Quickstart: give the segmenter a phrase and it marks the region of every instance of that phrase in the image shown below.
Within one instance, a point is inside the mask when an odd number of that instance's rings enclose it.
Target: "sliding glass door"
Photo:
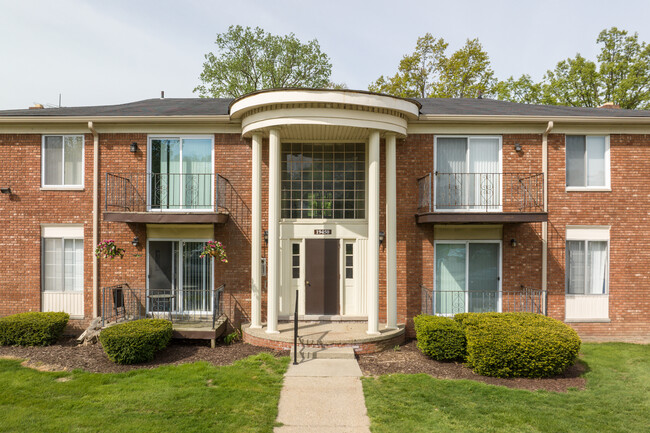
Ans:
[[[149,241],[148,250],[148,270],[147,311],[155,313],[169,313],[176,314],[212,311],[212,297],[213,285],[212,260],[208,258],[201,258],[200,254],[206,242],[200,241],[157,240]]]
[[[435,182],[435,200],[436,210],[455,211],[499,211],[501,207],[501,169],[500,152],[501,148],[500,137],[436,137]]]
[[[501,263],[501,249],[500,242],[492,241],[440,241],[435,244],[435,284],[433,302],[433,314],[452,315],[464,312],[484,312],[501,310],[500,285]]]
[[[169,137],[171,138],[151,138],[150,143],[149,206],[151,210],[213,210],[214,173],[213,168],[213,139],[209,138]]]

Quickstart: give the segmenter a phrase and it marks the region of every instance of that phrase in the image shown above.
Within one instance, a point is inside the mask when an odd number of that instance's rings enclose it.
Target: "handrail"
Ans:
[[[223,314],[221,310],[221,297],[225,289],[226,285],[225,283],[213,290],[213,309],[212,328],[214,328],[217,319]],[[217,314],[218,311],[218,316]]]
[[[298,306],[299,292],[297,289],[296,292],[295,308],[294,315],[294,360],[293,365],[297,365],[298,364],[297,359],[297,351],[298,329]]]

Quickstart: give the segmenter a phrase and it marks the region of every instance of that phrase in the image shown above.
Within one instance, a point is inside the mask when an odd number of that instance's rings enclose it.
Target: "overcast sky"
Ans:
[[[496,75],[501,79],[526,73],[538,79],[558,62],[577,53],[594,60],[598,50],[595,40],[601,30],[613,26],[639,33],[640,40],[650,42],[650,0],[529,1],[525,0],[363,1],[343,0],[309,1],[176,1],[154,0],[66,1],[0,0],[0,109],[25,108],[35,103],[56,105],[61,93],[63,106],[115,104],[156,97],[164,90],[167,97],[194,97],[193,88],[198,84],[205,53],[215,50],[214,40],[217,33],[226,31],[229,25],[258,26],[273,34],[293,33],[304,42],[316,38],[333,63],[333,81],[345,83],[351,89],[367,89],[368,84],[383,74],[394,74],[401,56],[413,51],[417,38],[428,32],[449,42],[451,51],[460,48],[467,38],[478,37],[489,55]]]

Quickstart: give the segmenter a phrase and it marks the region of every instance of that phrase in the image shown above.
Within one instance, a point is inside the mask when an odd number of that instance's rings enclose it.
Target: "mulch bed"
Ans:
[[[430,359],[417,349],[415,339],[401,346],[399,350],[388,350],[378,353],[359,356],[359,365],[365,376],[377,376],[386,374],[403,373],[410,374],[423,373],[439,379],[467,379],[495,385],[528,390],[542,390],[558,392],[565,392],[570,388],[584,389],[586,380],[581,376],[586,370],[586,366],[579,362],[560,375],[552,378],[538,379],[519,378],[507,379],[487,377],[475,374],[472,370],[460,363],[448,362],[441,362]]]
[[[176,365],[200,361],[205,361],[218,366],[231,364],[236,361],[262,352],[269,353],[275,356],[288,356],[288,351],[274,351],[270,349],[253,346],[242,342],[237,342],[230,345],[219,345],[214,349],[210,348],[209,342],[200,340],[172,340],[169,346],[156,354],[154,359],[150,362],[134,365],[119,365],[110,361],[104,352],[100,344],[90,345],[77,345],[75,338],[63,337],[60,341],[51,346],[41,347],[16,347],[0,346],[0,358],[19,358],[28,360],[22,365],[46,371],[56,371],[80,369],[91,372],[108,373],[116,373],[139,369],[150,369],[165,365]]]

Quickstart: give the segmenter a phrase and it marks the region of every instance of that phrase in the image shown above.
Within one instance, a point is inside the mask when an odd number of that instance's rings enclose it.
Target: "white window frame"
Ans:
[[[215,183],[217,183],[215,165],[215,139],[214,135],[163,134],[152,134],[147,137],[147,177],[146,181],[147,193],[147,212],[165,212],[198,213],[215,212],[217,200]],[[151,163],[151,151],[152,141],[158,139],[177,139],[181,141],[181,169],[182,167],[182,140],[187,139],[207,139],[211,140],[211,173],[213,178],[211,184],[211,208],[207,209],[180,208],[178,209],[152,209],[151,204],[151,187],[150,183]]]
[[[434,135],[434,148],[433,152],[434,160],[432,189],[431,193],[433,202],[433,206],[434,212],[455,212],[466,213],[470,212],[485,213],[486,209],[437,209],[436,178],[435,174],[437,171],[437,163],[438,161],[437,154],[438,138],[463,138],[467,139],[468,150],[469,148],[469,141],[472,139],[498,139],[499,145],[498,155],[499,161],[499,167],[498,171],[501,175],[500,184],[500,199],[501,205],[487,211],[488,212],[502,212],[503,206],[503,150],[502,152],[503,142],[501,135]],[[466,167],[469,167],[469,152],[466,152]]]
[[[41,189],[46,190],[83,190],[85,186],[85,136],[82,134],[43,134],[41,138]],[[62,175],[61,184],[45,184],[45,141],[47,137],[62,137],[62,141],[63,143],[66,137],[81,137],[82,142],[81,171],[81,184],[73,185],[64,185],[63,182],[65,178],[65,146],[63,146]]]
[[[611,176],[610,153],[610,135],[594,134],[565,134],[565,187],[567,192],[578,191],[611,192]],[[584,136],[586,141],[587,137],[605,137],[605,156],[604,154],[605,162],[605,185],[601,186],[568,186],[567,181],[566,170],[568,169],[567,164],[567,152],[566,137],[569,136]],[[584,159],[585,171],[585,176],[587,176],[587,149],[585,145],[585,155]]]
[[[585,293],[581,294],[572,294],[568,292],[566,261],[565,262],[565,321],[570,322],[609,322],[609,295],[610,269],[611,258],[610,249],[610,226],[566,226],[566,241],[585,241],[585,254],[586,256],[589,241],[607,242],[607,254],[606,293],[602,294]],[[585,263],[585,274],[588,272]]]
[[[41,244],[44,245],[44,240],[46,239],[77,240],[84,241],[83,225],[62,225],[53,224],[49,225],[41,225]],[[42,246],[41,257],[41,292],[57,293],[60,291],[45,291],[45,250]],[[82,255],[81,271],[82,279],[82,287],[81,291],[78,290],[66,289],[64,284],[63,290],[59,293],[75,293],[84,292],[84,270],[85,264],[84,255]],[[65,256],[62,259],[62,266],[65,266]],[[62,277],[65,278],[65,274],[63,270]],[[86,247],[84,244],[84,254]]]

